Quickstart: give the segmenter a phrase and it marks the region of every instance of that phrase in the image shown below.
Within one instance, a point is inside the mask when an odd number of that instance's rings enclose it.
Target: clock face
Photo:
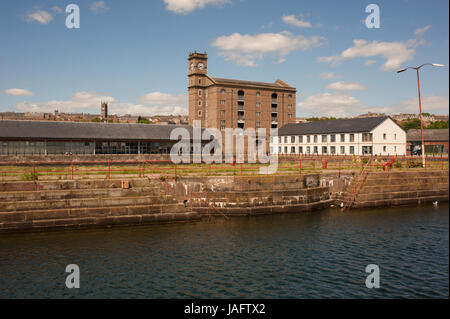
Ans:
[[[199,70],[203,70],[204,66],[203,63],[198,63],[198,68]]]

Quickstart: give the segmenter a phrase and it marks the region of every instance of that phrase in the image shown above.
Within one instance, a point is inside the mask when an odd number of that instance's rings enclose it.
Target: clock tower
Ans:
[[[192,125],[194,120],[200,120],[202,124],[202,127],[206,127],[207,105],[207,94],[206,90],[207,82],[207,53],[199,53],[195,52],[189,54],[188,67],[189,68],[188,75],[189,107],[189,124]]]

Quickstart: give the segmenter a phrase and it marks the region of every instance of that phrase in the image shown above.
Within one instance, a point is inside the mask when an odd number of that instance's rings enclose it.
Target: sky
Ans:
[[[160,114],[188,114],[187,92],[188,54],[195,51],[208,53],[208,74],[215,77],[267,82],[273,82],[279,78],[297,89],[297,117],[324,116],[347,117],[367,112],[402,113],[418,113],[417,78],[414,69],[398,74],[396,70],[425,63],[441,63],[444,67],[424,66],[420,71],[423,112],[448,115],[449,102],[449,0],[385,0],[376,2],[356,0],[337,1],[333,0],[129,0],[86,0],[70,1],[19,0],[0,2],[0,111],[33,112],[53,112],[56,108],[61,112],[100,113],[100,101],[108,101],[111,114],[155,115]],[[66,25],[66,7],[70,4],[79,5],[80,27],[69,29]],[[379,6],[380,28],[367,28],[365,19],[374,12],[366,12],[366,7],[373,2]]]

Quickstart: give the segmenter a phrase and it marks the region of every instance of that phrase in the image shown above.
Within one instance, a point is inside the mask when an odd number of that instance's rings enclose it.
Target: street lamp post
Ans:
[[[430,63],[426,63],[416,67],[409,67],[402,69],[398,70],[397,73],[400,73],[405,71],[409,69],[413,69],[416,70],[417,76],[418,91],[419,107],[420,116],[421,132],[421,141],[422,145],[421,147],[422,161],[422,165],[425,169],[426,165],[425,148],[424,142],[423,129],[423,121],[422,114],[421,99],[420,86],[419,71],[423,66],[427,65],[443,67],[444,65],[442,64]]]

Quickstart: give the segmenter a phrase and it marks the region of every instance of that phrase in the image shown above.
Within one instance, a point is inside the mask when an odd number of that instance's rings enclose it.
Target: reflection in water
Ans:
[[[242,218],[185,224],[148,226],[103,230],[4,235],[0,235],[0,298],[89,297],[114,298],[322,298],[448,298],[449,248],[449,227],[448,204],[440,204],[437,208],[432,206],[358,210],[343,213],[337,209],[308,213]],[[65,266],[73,263],[79,265],[81,273],[81,288],[70,290],[65,287]],[[365,286],[367,264],[378,264],[381,272],[381,288],[369,290]]]

